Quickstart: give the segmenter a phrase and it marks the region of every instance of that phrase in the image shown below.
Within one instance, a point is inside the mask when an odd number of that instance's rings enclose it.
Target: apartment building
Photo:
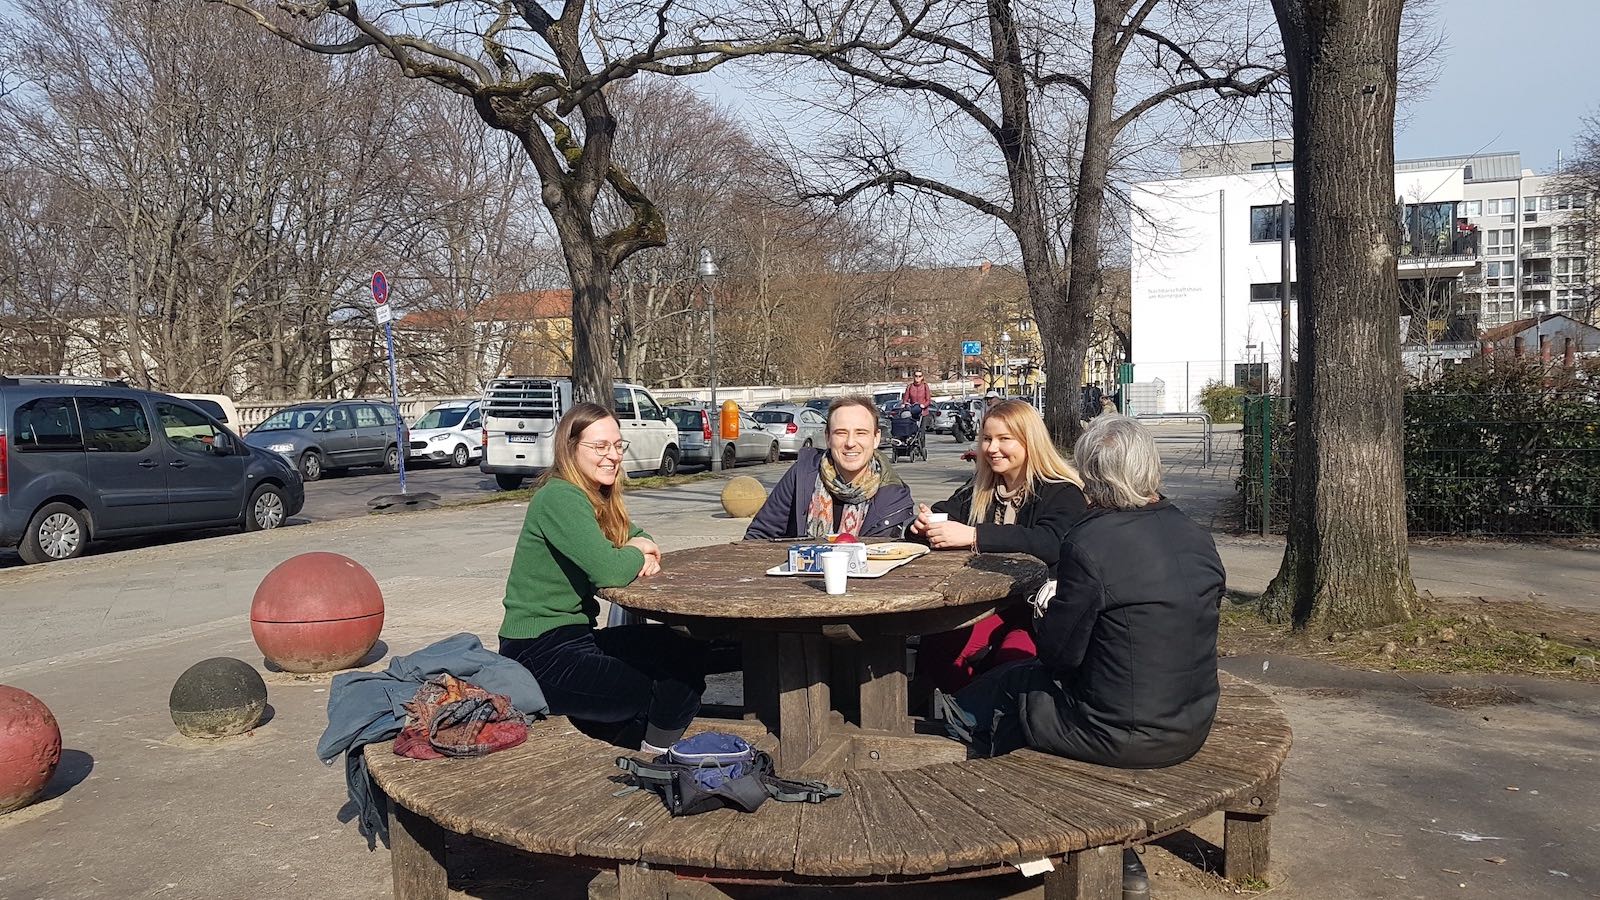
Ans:
[[[1136,184],[1132,192],[1131,315],[1135,382],[1163,381],[1168,412],[1196,408],[1198,391],[1211,380],[1242,384],[1277,378],[1280,355],[1281,238],[1286,224],[1293,240],[1293,143],[1283,139],[1187,148],[1179,154],[1179,177]],[[1566,313],[1582,320],[1592,317],[1594,298],[1592,266],[1596,235],[1585,224],[1593,216],[1583,197],[1558,192],[1557,179],[1523,169],[1518,152],[1398,161],[1394,172],[1397,223],[1403,233],[1398,264],[1406,336],[1413,340],[1470,340],[1483,330],[1541,313]],[[1296,296],[1292,254],[1289,262],[1291,321]],[[1287,224],[1281,209],[1291,201]]]

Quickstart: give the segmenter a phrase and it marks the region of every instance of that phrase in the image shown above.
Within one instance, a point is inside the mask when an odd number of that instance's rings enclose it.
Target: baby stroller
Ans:
[[[912,461],[927,461],[926,434],[922,426],[921,406],[917,404],[906,404],[895,410],[891,416],[892,461],[898,461],[903,455]]]

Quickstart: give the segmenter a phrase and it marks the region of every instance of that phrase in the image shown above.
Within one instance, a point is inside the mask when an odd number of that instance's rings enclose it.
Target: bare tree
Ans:
[[[367,7],[344,0],[277,0],[279,11],[314,22],[332,20],[342,26],[337,37],[310,34],[250,0],[209,0],[233,7],[282,39],[319,54],[346,55],[369,50],[392,61],[402,75],[432,83],[470,99],[483,121],[514,136],[539,176],[542,201],[560,241],[573,294],[573,371],[578,397],[608,399],[615,365],[611,344],[612,271],[638,251],[664,244],[667,227],[655,204],[614,157],[619,125],[606,88],[642,72],[676,76],[703,73],[730,60],[823,39],[837,24],[818,15],[801,30],[753,24],[738,7],[697,9],[665,0],[630,0],[604,9],[586,0],[570,0],[557,13],[533,0],[504,5],[451,0],[420,4],[389,0]],[[624,224],[606,230],[598,216],[600,196],[609,192],[632,213]]]
[[[842,78],[830,107],[850,124],[843,138],[830,133],[829,142],[845,146],[826,161],[838,182],[823,193],[842,203],[870,191],[903,189],[944,202],[953,201],[999,223],[1016,242],[1041,335],[1050,384],[1076,386],[1091,339],[1094,301],[1098,297],[1110,179],[1136,128],[1154,126],[1161,115],[1223,117],[1277,85],[1282,75],[1275,36],[1249,15],[1249,4],[1198,3],[1191,0],[1094,0],[1092,8],[1039,8],[1011,0],[943,0],[915,18],[905,11],[879,24],[883,39],[845,53],[792,49],[823,60]],[[1070,443],[1078,433],[1077,391],[1049,390],[1046,417],[1058,442]],[[952,174],[928,157],[920,134],[930,132],[960,164]],[[1062,133],[1075,134],[1077,143],[1064,153],[1051,139]],[[916,117],[918,140],[905,137],[904,116]]]
[[[1582,306],[1574,306],[1570,313],[1592,325],[1600,323],[1600,112],[1584,118],[1582,129],[1576,139],[1575,151],[1563,166],[1558,182],[1560,190],[1584,201],[1581,208],[1575,207],[1568,233],[1579,236],[1568,240],[1580,242],[1585,254],[1586,279],[1582,286],[1584,293]]]
[[[1402,373],[1399,359],[1397,257],[1398,236],[1393,198],[1393,126],[1398,88],[1397,59],[1404,0],[1272,0],[1285,43],[1293,99],[1297,269],[1300,274],[1298,313],[1299,372],[1295,385],[1294,492],[1287,545],[1280,571],[1266,591],[1266,611],[1301,628],[1348,629],[1409,618],[1417,598],[1409,567],[1402,453]]]

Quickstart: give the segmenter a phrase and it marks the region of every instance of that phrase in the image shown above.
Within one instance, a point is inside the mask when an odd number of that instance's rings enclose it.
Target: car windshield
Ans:
[[[419,430],[428,429],[453,428],[459,425],[464,419],[468,411],[466,407],[454,407],[450,408],[436,408],[430,411],[417,421],[413,427]]]
[[[324,407],[293,407],[277,412],[252,430],[259,432],[264,431],[295,430],[307,428],[315,421],[322,411]]]
[[[792,413],[788,412],[773,410],[758,410],[753,415],[755,420],[763,424],[784,424],[790,422],[793,418]]]
[[[699,429],[703,427],[702,413],[699,409],[689,408],[672,408],[667,410],[669,416],[679,430],[687,430]]]

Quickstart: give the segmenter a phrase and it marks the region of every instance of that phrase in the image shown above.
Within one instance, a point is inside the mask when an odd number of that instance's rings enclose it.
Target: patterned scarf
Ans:
[[[844,481],[839,475],[828,454],[823,454],[816,485],[807,511],[806,532],[811,539],[820,538],[834,531],[833,524],[834,501],[845,504],[838,529],[838,533],[848,533],[859,536],[867,514],[868,505],[880,486],[884,463],[876,452],[869,465],[854,482]]]
[[[989,509],[990,524],[1009,525],[1016,524],[1018,514],[1025,498],[1026,490],[1021,488],[1013,492],[1008,491],[1003,484],[997,484],[994,490],[994,496]]]

